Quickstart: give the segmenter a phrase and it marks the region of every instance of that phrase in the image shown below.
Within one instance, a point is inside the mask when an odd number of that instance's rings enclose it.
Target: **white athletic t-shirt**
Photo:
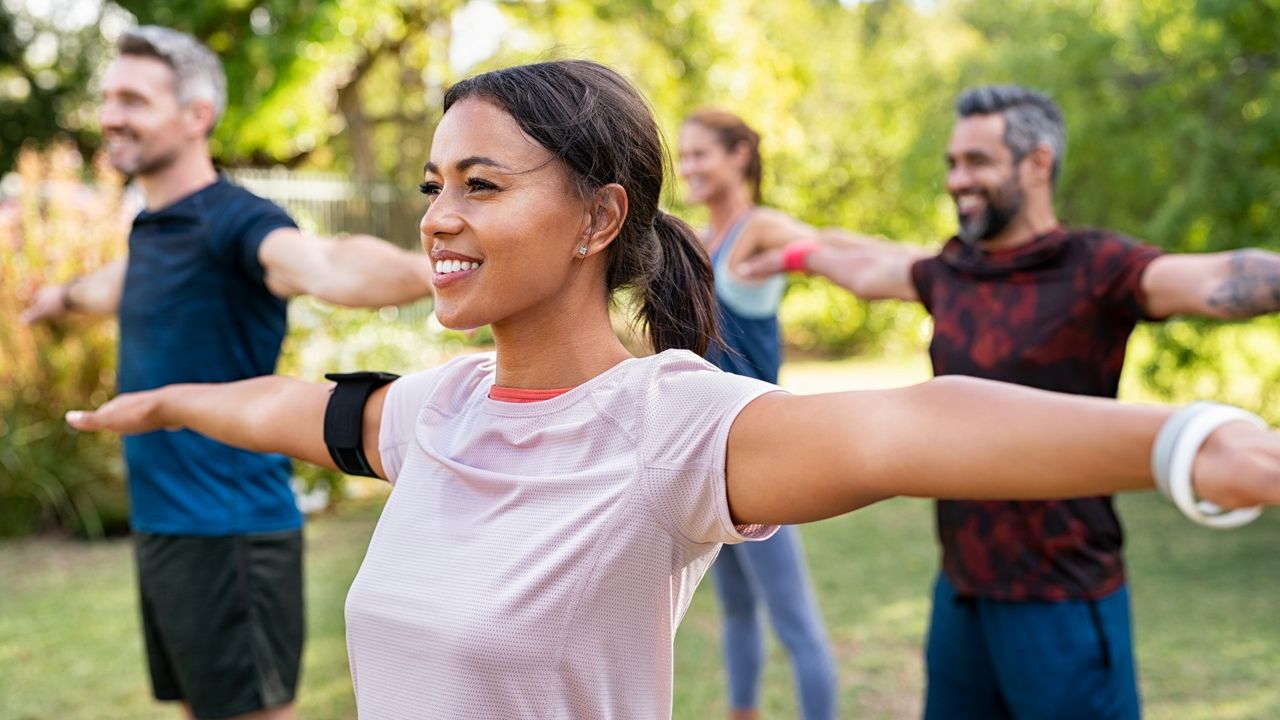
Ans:
[[[389,389],[382,418],[379,452],[393,488],[346,602],[347,640],[359,714],[365,720],[400,718],[669,718],[671,713],[673,635],[696,587],[722,543],[769,537],[776,527],[734,526],[728,513],[725,485],[726,444],[731,425],[745,404],[777,387],[757,380],[723,373],[688,351],[668,351],[659,355],[628,360],[558,397],[533,403],[507,403],[488,398],[496,370],[492,354],[465,356],[436,369],[398,379]]]

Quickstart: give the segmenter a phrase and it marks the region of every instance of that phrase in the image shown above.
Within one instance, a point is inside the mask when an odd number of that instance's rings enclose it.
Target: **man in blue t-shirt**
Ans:
[[[286,299],[304,292],[342,305],[375,307],[409,302],[430,293],[430,260],[366,235],[338,240],[304,236],[284,210],[217,175],[210,159],[208,137],[226,105],[225,79],[219,58],[189,35],[156,26],[126,31],[103,78],[100,117],[108,158],[117,169],[135,179],[147,203],[132,225],[127,257],[69,283],[38,290],[23,318],[30,323],[72,311],[119,315],[119,390],[127,393],[171,384],[225,382],[273,373],[286,330]],[[198,718],[293,718],[293,704],[303,641],[301,517],[289,486],[290,466],[285,457],[241,451],[188,431],[147,433],[124,438],[146,645],[155,697],[182,701],[188,714]]]

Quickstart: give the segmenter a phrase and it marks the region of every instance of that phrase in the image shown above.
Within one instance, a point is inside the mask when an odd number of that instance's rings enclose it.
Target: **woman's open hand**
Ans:
[[[161,420],[160,406],[163,389],[142,392],[121,394],[94,410],[88,411],[71,411],[66,414],[67,423],[80,431],[110,431],[122,434],[137,434],[162,429],[176,429],[176,427],[166,427]]]
[[[1226,509],[1263,505],[1280,505],[1280,433],[1273,429],[1263,429],[1245,422],[1232,422],[1224,425],[1211,434],[1196,457],[1192,474],[1195,493],[1199,498]]]

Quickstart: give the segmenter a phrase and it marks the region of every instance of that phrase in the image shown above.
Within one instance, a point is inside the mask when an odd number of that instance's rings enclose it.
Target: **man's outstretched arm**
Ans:
[[[1280,254],[1258,249],[1245,249],[1236,251],[1202,254],[1174,254],[1162,256],[1151,262],[1141,278],[1147,315],[1158,318],[1187,314],[1226,319],[1242,319],[1280,311]]]
[[[126,258],[120,258],[91,273],[81,276],[61,285],[50,285],[39,288],[20,317],[23,322],[29,324],[57,318],[69,312],[103,315],[114,314],[118,309],[126,272]]]
[[[287,298],[307,293],[330,303],[353,307],[375,307],[403,304],[432,294],[432,264],[424,252],[405,250],[380,239],[366,235],[356,235],[339,239],[308,236],[293,228],[280,228],[266,237],[259,248],[258,257],[266,272],[266,285],[276,295]]]

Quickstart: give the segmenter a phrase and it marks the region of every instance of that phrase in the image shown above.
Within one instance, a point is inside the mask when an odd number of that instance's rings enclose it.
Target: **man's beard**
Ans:
[[[175,149],[155,155],[148,154],[140,150],[136,151],[129,162],[117,162],[113,159],[111,164],[119,172],[131,178],[156,174],[170,167],[178,158],[179,152]],[[110,153],[107,154],[110,160]]]
[[[993,192],[982,191],[986,201],[980,214],[967,222],[960,216],[959,221],[958,237],[967,244],[971,245],[990,240],[1001,233],[1020,212],[1024,202],[1024,194],[1018,184],[1018,176],[1016,172]]]

